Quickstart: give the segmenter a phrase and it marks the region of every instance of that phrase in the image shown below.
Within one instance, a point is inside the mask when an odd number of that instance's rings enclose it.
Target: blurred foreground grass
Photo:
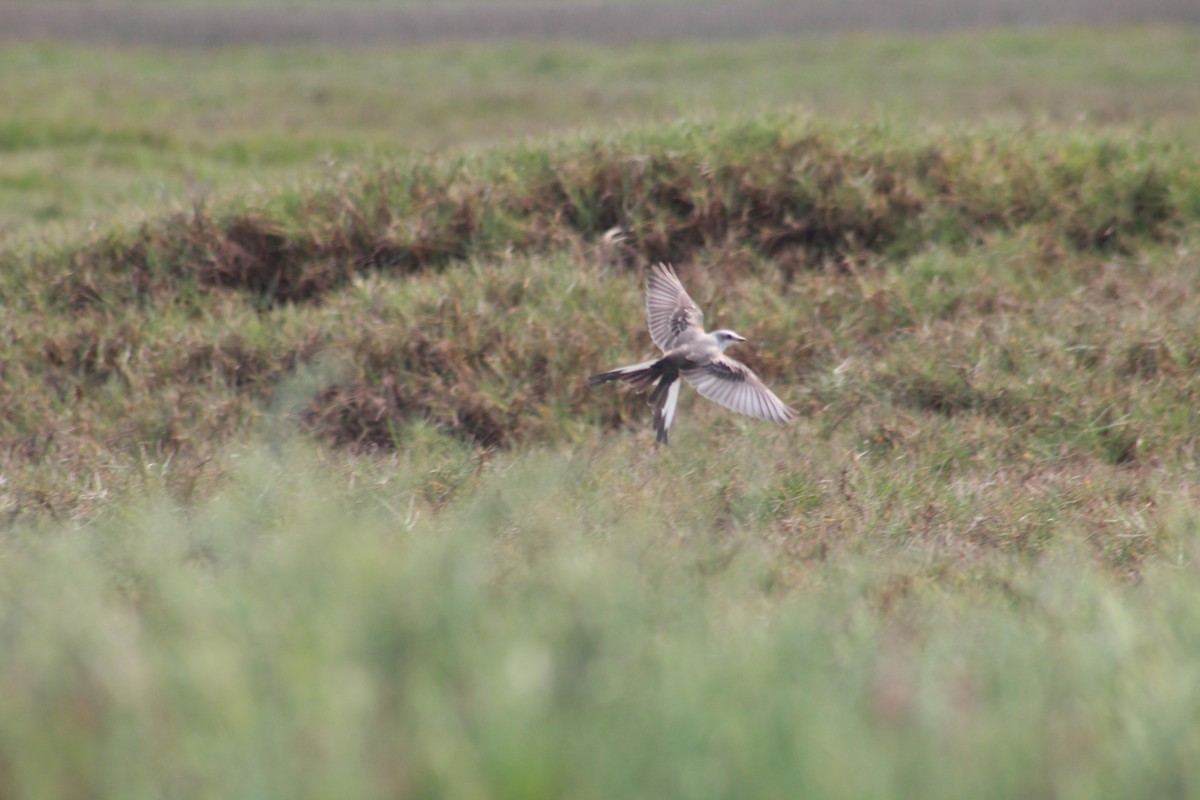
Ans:
[[[449,506],[434,512],[422,497],[431,465],[397,457],[344,461],[290,446],[241,447],[238,475],[220,495],[185,512],[155,498],[123,504],[105,520],[74,529],[25,526],[5,532],[1,551],[0,788],[7,797],[634,797],[980,797],[1177,795],[1196,782],[1200,703],[1200,594],[1194,562],[1200,518],[1182,507],[1168,526],[1178,557],[1155,562],[1134,585],[1098,573],[1071,542],[1061,541],[1034,562],[986,552],[948,568],[931,545],[859,540],[856,550],[808,562],[801,589],[781,585],[778,553],[749,526],[711,516],[720,500],[718,484],[691,475],[698,452],[639,455],[626,443],[481,461],[468,449],[444,453],[442,467],[458,471],[464,490]],[[759,476],[754,448],[725,448],[721,468],[735,475]]]

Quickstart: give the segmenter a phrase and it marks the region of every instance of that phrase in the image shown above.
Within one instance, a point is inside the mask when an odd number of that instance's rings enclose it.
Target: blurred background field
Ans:
[[[1026,121],[1070,126],[1083,123],[1171,131],[1182,140],[1196,137],[1200,89],[1200,37],[1194,28],[999,30],[935,36],[843,33],[827,37],[707,42],[677,41],[620,45],[573,43],[441,44],[394,48],[293,47],[164,49],[150,44],[133,47],[15,43],[0,50],[0,103],[16,112],[0,122],[0,238],[46,221],[89,224],[118,212],[186,205],[226,190],[245,195],[285,177],[406,154],[480,148],[527,136],[685,117],[714,119],[786,109],[833,119],[889,119],[926,126]]]
[[[344,46],[428,42],[435,40],[557,39],[620,42],[693,38],[740,38],[770,36],[800,36],[850,30],[930,33],[965,28],[1083,25],[1196,24],[1200,11],[1187,0],[1081,0],[1052,4],[1021,0],[974,0],[968,4],[946,0],[898,0],[892,4],[868,0],[804,0],[798,3],[775,0],[647,0],[584,0],[508,2],[501,0],[356,0],[337,4],[315,0],[171,0],[167,2],[95,0],[11,0],[0,7],[0,38],[15,39],[42,37],[180,46],[320,43]]]
[[[1186,795],[1198,780],[1200,546],[1200,29],[1185,24],[1192,4],[1164,3],[979,6],[888,6],[866,22],[862,4],[808,6],[813,30],[797,36],[790,4],[566,4],[528,37],[446,38],[391,46],[376,14],[419,13],[439,24],[486,24],[483,6],[412,4],[3,4],[0,9],[0,472],[0,797],[977,797]],[[586,374],[648,354],[639,269],[657,258],[674,261],[710,321],[750,337],[740,353],[802,416],[786,430],[737,417],[685,393],[671,447],[656,452],[643,399],[584,387]],[[487,7],[519,27],[541,4]],[[610,26],[566,37],[559,28],[603,17]]]

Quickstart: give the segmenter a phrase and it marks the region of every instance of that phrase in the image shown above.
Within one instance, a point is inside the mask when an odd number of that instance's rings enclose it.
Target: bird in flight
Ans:
[[[654,407],[654,422],[658,443],[667,444],[669,429],[673,421],[682,377],[704,397],[739,413],[784,425],[796,418],[796,412],[781,401],[749,367],[723,354],[727,347],[747,340],[731,330],[721,329],[708,333],[703,330],[703,312],[687,293],[673,269],[661,263],[647,270],[646,306],[649,328],[654,344],[663,351],[663,357],[593,375],[589,379],[590,387],[617,380],[626,382],[639,393],[653,387],[647,400]]]

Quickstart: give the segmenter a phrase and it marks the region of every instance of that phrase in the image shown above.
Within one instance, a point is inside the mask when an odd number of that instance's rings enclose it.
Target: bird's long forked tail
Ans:
[[[638,392],[644,391],[657,380],[662,371],[656,368],[658,359],[624,367],[593,375],[588,380],[589,387],[594,387],[611,381],[620,380],[629,384]]]
[[[612,381],[619,380],[629,384],[635,391],[642,392],[654,386],[647,401],[654,407],[654,422],[657,443],[668,444],[668,432],[674,418],[680,386],[678,369],[664,360],[653,360],[593,375],[588,380],[589,386],[593,387]]]

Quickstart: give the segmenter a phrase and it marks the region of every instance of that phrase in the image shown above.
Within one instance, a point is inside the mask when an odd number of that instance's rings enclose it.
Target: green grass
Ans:
[[[3,247],[0,307],[0,795],[7,797],[896,797],[1157,796],[1183,794],[1197,782],[1197,620],[1200,156],[1192,139],[1194,89],[1175,82],[1186,32],[1063,33],[1050,56],[1041,33],[807,43],[796,52],[845,58],[827,87],[861,87],[828,115],[758,112],[765,94],[665,124],[645,105],[621,125],[531,111],[529,133],[585,121],[588,130],[483,147],[482,141],[424,156],[394,142],[363,152],[383,124],[335,115],[296,138],[265,100],[256,119],[232,87],[287,74],[300,86],[328,70],[335,105],[354,55],[310,66],[297,52],[234,53],[170,112],[137,111],[136,90],[110,109],[58,100],[47,80],[43,122],[13,121],[2,165],[96,145],[141,159],[152,182],[164,158],[202,152],[216,190],[194,205],[148,201],[116,174],[78,173],[134,203],[140,222],[116,206],[90,231],[83,196],[61,212],[72,232],[37,225]],[[735,416],[685,391],[670,448],[656,450],[643,398],[584,385],[587,374],[649,354],[639,269],[659,257],[674,260],[710,324],[735,328],[751,340],[738,351],[802,417],[786,429]],[[647,60],[672,56],[694,78],[686,47],[657,54],[633,48],[645,86],[592,50],[554,52],[544,101],[569,71],[633,96],[666,97],[677,78]],[[1008,51],[1015,87],[1059,106],[950,106],[973,87],[967,41],[985,41],[981,63]],[[143,65],[177,63],[160,80],[168,96],[208,54],[99,53]],[[1154,96],[1180,98],[1175,120],[1112,119],[1097,109]],[[902,72],[867,90],[862,41],[896,67],[924,52],[927,85]],[[45,57],[59,76],[83,63],[71,50],[14,48],[0,58]],[[1061,67],[1062,95],[1019,71],[1042,58]],[[484,85],[502,56],[534,74],[514,49],[477,50]],[[298,166],[336,140],[348,157],[328,169]],[[1105,57],[1145,52],[1121,77],[1100,68]],[[224,107],[230,113],[206,143],[199,119]],[[749,45],[722,52],[748,70]],[[387,58],[449,59],[450,49]],[[454,126],[422,119],[426,136]],[[467,127],[505,116],[485,109]]]

